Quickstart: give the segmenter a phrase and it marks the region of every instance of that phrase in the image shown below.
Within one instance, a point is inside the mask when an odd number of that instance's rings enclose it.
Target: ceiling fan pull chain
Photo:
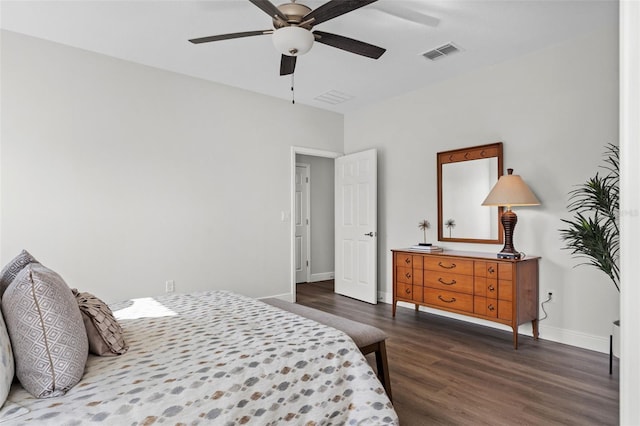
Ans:
[[[292,104],[295,104],[295,99],[294,82],[294,75],[292,72],[291,77],[291,84],[292,100]]]

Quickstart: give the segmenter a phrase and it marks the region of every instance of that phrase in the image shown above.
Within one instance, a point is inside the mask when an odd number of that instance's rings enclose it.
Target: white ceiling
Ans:
[[[380,0],[375,3],[318,25],[315,29],[343,35],[386,48],[387,52],[377,61],[317,43],[309,53],[298,58],[295,75],[295,102],[343,113],[475,69],[504,61],[560,42],[604,25],[616,25],[618,18],[618,2],[613,0]],[[225,33],[271,29],[271,20],[264,12],[246,0],[172,1],[143,0],[131,1],[112,0],[104,1],[11,1],[1,0],[0,11],[2,28],[135,62],[290,100],[291,77],[279,75],[280,54],[275,50],[268,35],[221,41],[197,45],[189,43],[188,39]],[[420,54],[451,41],[461,48],[462,52],[437,61],[428,61]],[[336,106],[313,99],[333,89],[354,97]],[[414,11],[425,23],[416,23],[391,15],[382,9],[398,14]],[[326,0],[298,0],[314,9]]]

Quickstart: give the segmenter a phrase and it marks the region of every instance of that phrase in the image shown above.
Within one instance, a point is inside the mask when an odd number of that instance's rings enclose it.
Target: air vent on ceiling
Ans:
[[[350,100],[354,98],[354,96],[341,92],[334,90],[332,90],[316,97],[315,96],[315,100],[327,103],[332,105],[336,105]]]
[[[446,44],[431,50],[423,54],[424,57],[431,60],[436,60],[455,53],[460,51],[460,49],[452,43],[448,43]]]

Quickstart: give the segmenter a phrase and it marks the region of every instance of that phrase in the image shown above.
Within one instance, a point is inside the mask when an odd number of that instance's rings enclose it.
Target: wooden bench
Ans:
[[[385,342],[387,337],[386,333],[375,327],[348,319],[312,308],[275,298],[260,299],[266,303],[284,310],[293,313],[339,330],[348,335],[354,342],[364,355],[374,352],[376,360],[377,374],[390,400],[392,400],[391,386],[389,376]]]

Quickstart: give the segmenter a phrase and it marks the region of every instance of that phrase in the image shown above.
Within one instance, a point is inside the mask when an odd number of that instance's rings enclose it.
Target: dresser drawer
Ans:
[[[501,280],[513,280],[513,263],[501,262],[499,263],[498,264],[498,278]]]
[[[496,299],[492,299],[484,297],[474,297],[474,314],[482,315],[493,318],[496,318],[498,313],[498,302]]]
[[[396,269],[396,280],[400,283],[413,284],[413,271],[411,268],[403,267],[398,266]]]
[[[414,267],[413,272],[413,284],[418,286],[422,286],[423,284],[423,275],[424,273],[422,268],[418,269]]]
[[[423,288],[424,287],[415,285],[413,286],[412,297],[413,295],[412,300],[416,302],[423,302]]]
[[[512,281],[499,279],[498,282],[498,297],[500,300],[513,301],[513,285]]]
[[[513,312],[512,314],[513,306],[511,301],[498,300],[498,318],[504,320],[511,321],[513,317]]]
[[[498,295],[498,284],[496,279],[475,276],[474,279],[474,295],[479,296],[497,299]]]
[[[400,266],[410,268],[419,269],[423,269],[423,256],[417,255],[413,255],[409,253],[395,253],[396,266]]]
[[[424,269],[432,271],[456,273],[456,274],[473,275],[474,271],[474,262],[471,260],[467,260],[449,257],[428,256],[424,258]]]
[[[423,286],[423,269],[414,269],[403,267],[398,266],[396,269],[396,281],[403,283],[409,284],[413,284]]]
[[[395,253],[395,261],[397,266],[401,266],[405,267],[412,268],[412,255],[407,253]]]
[[[484,277],[497,279],[498,273],[498,266],[497,262],[486,262],[474,261],[474,276],[479,277]]]
[[[442,272],[438,272],[426,271],[424,278],[424,285],[430,287],[448,291],[453,291],[462,293],[473,294],[473,276]]]
[[[398,283],[396,289],[396,297],[400,299],[411,301],[422,302],[423,300],[423,288],[420,286],[415,286],[407,284],[402,283]]]
[[[470,294],[466,294],[442,290],[426,287],[424,287],[424,302],[437,307],[442,307],[448,310],[454,310],[468,312],[473,312],[473,296]]]

